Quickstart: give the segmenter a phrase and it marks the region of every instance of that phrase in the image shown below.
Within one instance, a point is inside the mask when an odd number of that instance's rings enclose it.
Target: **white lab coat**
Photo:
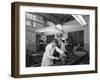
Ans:
[[[65,44],[63,42],[61,45],[61,50],[65,52],[67,51],[65,48]]]
[[[45,51],[43,55],[41,66],[49,66],[53,65],[53,61],[55,57],[53,55],[55,48],[57,52],[60,53],[61,56],[64,52],[57,47],[53,48],[52,49],[52,44],[51,43],[47,45]]]

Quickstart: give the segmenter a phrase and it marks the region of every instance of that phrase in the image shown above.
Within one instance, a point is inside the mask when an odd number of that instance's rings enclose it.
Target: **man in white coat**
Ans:
[[[59,58],[58,57],[54,57],[53,54],[55,49],[60,55],[64,54],[64,52],[60,49],[57,47],[57,40],[55,38],[51,43],[46,46],[45,51],[43,55],[41,66],[52,66],[53,64],[53,60],[56,59],[54,60],[59,60]]]

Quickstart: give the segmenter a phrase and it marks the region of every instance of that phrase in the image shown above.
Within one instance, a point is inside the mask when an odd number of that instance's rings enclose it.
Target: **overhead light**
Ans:
[[[82,26],[86,26],[87,24],[85,20],[82,15],[72,15]]]
[[[84,18],[82,17],[84,16],[78,15],[79,19],[81,20],[84,25],[88,25],[87,24]]]

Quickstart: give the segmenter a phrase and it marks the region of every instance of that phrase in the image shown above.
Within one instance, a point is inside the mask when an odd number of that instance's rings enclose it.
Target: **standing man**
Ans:
[[[62,51],[67,52],[66,48],[65,47],[65,43],[66,45],[65,40],[66,39],[62,38],[61,45],[61,49]]]
[[[65,47],[65,43],[66,45],[65,40],[63,37],[61,41],[61,45],[60,49],[65,53],[67,53],[67,51]],[[60,56],[63,66],[66,62],[65,61],[66,57],[66,56],[67,55],[63,54]]]
[[[54,57],[53,54],[55,49],[60,55],[64,54],[64,52],[57,47],[57,45],[58,41],[55,39],[53,40],[52,41],[52,42],[46,46],[45,51],[43,55],[41,66],[52,66],[53,64],[53,60],[59,60],[59,58],[58,57]]]

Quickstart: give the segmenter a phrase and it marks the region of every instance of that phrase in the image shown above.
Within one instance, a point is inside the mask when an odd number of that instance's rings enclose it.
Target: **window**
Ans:
[[[84,46],[84,30],[80,31],[70,32],[68,34],[68,37],[72,39],[73,40],[73,44],[76,45],[80,44],[83,48]]]

